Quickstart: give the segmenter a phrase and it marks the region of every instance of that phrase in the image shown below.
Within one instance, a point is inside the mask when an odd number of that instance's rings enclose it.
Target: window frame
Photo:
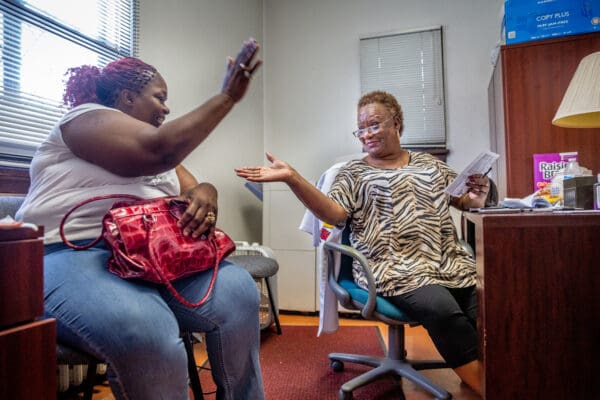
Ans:
[[[410,125],[405,124],[403,136],[401,138],[401,142],[404,148],[415,150],[433,152],[444,157],[447,155],[447,108],[445,84],[444,51],[443,26],[429,26],[420,28],[371,34],[364,35],[360,37],[359,51],[360,67],[360,83],[361,95],[373,90],[381,90],[386,91],[394,95],[400,104],[403,110],[405,123],[408,115],[413,118],[413,115],[407,113],[407,102],[403,100],[404,96],[397,89],[398,85],[394,85],[390,84],[393,80],[388,77],[378,78],[373,81],[380,81],[376,84],[370,83],[365,84],[366,76],[369,72],[373,73],[373,68],[368,72],[363,64],[365,59],[363,53],[364,41],[373,40],[378,40],[378,47],[383,39],[393,38],[397,36],[417,34],[425,32],[439,31],[439,42],[432,46],[440,46],[432,49],[431,57],[434,62],[438,56],[437,63],[432,66],[437,82],[432,83],[431,86],[437,89],[442,105],[436,112],[442,114],[438,123],[442,133],[434,138],[433,135],[429,140],[427,135],[421,137],[422,142],[407,141],[406,129],[411,129]],[[378,48],[377,55],[379,56],[385,53]]]
[[[123,9],[130,11],[119,15],[117,27],[113,30],[100,30],[94,33],[84,33],[62,22],[48,13],[42,12],[22,0],[0,0],[0,10],[2,21],[0,32],[0,44],[6,44],[0,53],[3,66],[0,70],[0,108],[0,114],[7,125],[0,127],[0,132],[5,129],[5,140],[0,136],[0,146],[3,150],[0,155],[0,193],[25,193],[23,185],[6,184],[6,177],[12,175],[18,177],[19,182],[24,181],[24,175],[19,170],[27,170],[32,157],[32,150],[27,150],[35,147],[36,140],[32,135],[30,141],[25,140],[23,145],[14,144],[14,137],[10,139],[11,131],[9,125],[22,116],[25,120],[33,114],[43,116],[42,124],[50,126],[64,113],[64,107],[55,100],[32,95],[22,91],[21,80],[14,77],[15,71],[22,71],[23,63],[22,25],[27,24],[45,35],[50,34],[55,39],[61,40],[96,54],[99,66],[116,59],[131,56],[136,57],[138,53],[139,35],[139,0],[122,0],[127,4]],[[28,113],[23,104],[35,110]],[[114,39],[115,33],[125,34]],[[38,136],[37,141],[41,140],[39,133],[31,133]],[[109,5],[117,8],[119,2]],[[21,138],[17,132],[17,141]],[[30,182],[26,178],[26,187]]]

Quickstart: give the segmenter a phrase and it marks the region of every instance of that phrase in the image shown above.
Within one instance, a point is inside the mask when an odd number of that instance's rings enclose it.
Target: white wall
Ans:
[[[478,153],[489,148],[487,89],[492,70],[490,53],[499,37],[500,28],[498,15],[502,1],[496,0],[264,0],[265,90],[265,148],[289,162],[308,178],[314,180],[339,156],[360,151],[359,143],[350,133],[356,126],[355,106],[360,94],[359,71],[359,37],[371,34],[439,25],[443,26],[448,147],[450,151],[448,161],[451,166],[460,170]]]
[[[199,105],[213,95],[219,93],[225,70],[226,57],[236,55],[243,41],[252,36],[262,43],[262,0],[140,0],[140,58],[156,67],[167,81],[169,92],[168,105],[171,109],[170,119],[179,116]],[[262,73],[257,73],[246,97],[237,105],[208,138],[184,161],[184,165],[200,179],[214,183],[219,188],[219,214],[218,225],[237,240],[260,241],[262,232],[262,203],[243,186],[243,181],[234,174],[234,167],[242,165],[253,165],[262,161],[263,145],[263,106]]]
[[[491,74],[490,53],[499,36],[499,11],[503,0],[160,0],[141,0],[140,57],[156,66],[169,83],[169,104],[173,118],[184,113],[219,91],[227,55],[235,55],[242,41],[250,36],[256,37],[262,45],[261,54],[265,61],[248,95],[184,163],[193,172],[216,184],[220,191],[220,208],[219,225],[239,240],[262,241],[262,205],[233,173],[234,166],[262,164],[264,150],[268,150],[291,163],[309,179],[314,180],[339,156],[359,151],[358,142],[349,134],[355,127],[355,105],[360,95],[358,53],[359,37],[369,34],[403,30],[435,25],[443,25],[446,87],[449,164],[460,171],[479,152],[489,148],[487,97],[487,87]],[[295,226],[298,221],[284,221]]]

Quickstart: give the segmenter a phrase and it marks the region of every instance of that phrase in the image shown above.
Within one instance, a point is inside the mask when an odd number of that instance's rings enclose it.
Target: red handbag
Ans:
[[[235,250],[235,243],[226,233],[217,228],[206,237],[193,238],[189,236],[184,236],[181,228],[177,226],[177,222],[188,203],[165,197],[145,200],[133,195],[123,194],[116,194],[90,198],[76,205],[65,214],[60,225],[60,234],[64,243],[75,250],[91,248],[103,238],[106,245],[113,252],[107,263],[109,271],[125,279],[138,279],[164,284],[177,300],[189,307],[197,307],[206,302],[214,286],[220,261]],[[64,224],[70,214],[85,204],[111,198],[126,198],[130,201],[116,201],[103,218],[101,235],[89,243],[82,245],[76,245],[67,240],[64,233]],[[170,282],[213,267],[213,273],[207,292],[199,302],[192,303],[182,297]]]

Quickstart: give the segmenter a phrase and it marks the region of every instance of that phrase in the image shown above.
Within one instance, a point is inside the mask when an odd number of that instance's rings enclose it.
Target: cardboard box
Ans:
[[[557,172],[566,167],[569,160],[573,158],[578,161],[578,152],[551,153],[535,154],[533,155],[534,189],[533,187],[534,192],[542,188],[546,185],[549,185]]]
[[[596,31],[600,31],[600,0],[506,0],[504,4],[505,20],[506,43],[511,44],[532,41]]]

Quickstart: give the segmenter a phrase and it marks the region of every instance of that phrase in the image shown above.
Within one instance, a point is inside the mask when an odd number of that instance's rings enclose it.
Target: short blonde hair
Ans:
[[[358,102],[357,109],[358,111],[363,107],[370,104],[377,103],[381,104],[389,110],[392,115],[397,117],[401,125],[400,130],[401,133],[404,127],[403,120],[403,113],[400,105],[396,99],[393,95],[387,92],[383,91],[373,91],[362,95]]]

